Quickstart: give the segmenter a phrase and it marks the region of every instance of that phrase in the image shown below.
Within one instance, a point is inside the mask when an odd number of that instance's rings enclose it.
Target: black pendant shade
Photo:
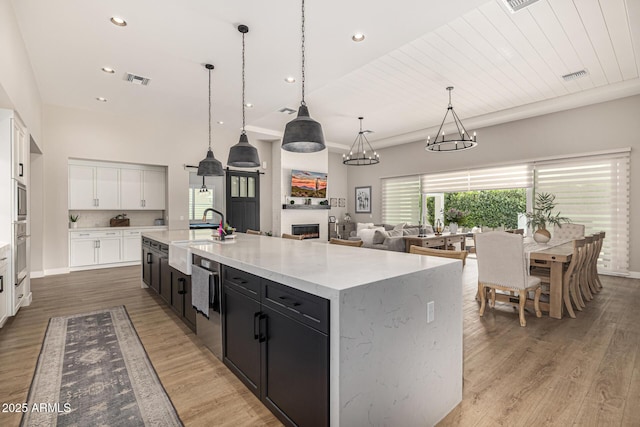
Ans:
[[[197,176],[224,176],[224,171],[221,163],[215,157],[210,147],[207,152],[206,158],[200,161],[198,167]]]
[[[306,105],[301,105],[299,109],[297,117],[286,125],[281,148],[287,151],[305,153],[309,153],[321,151],[325,149],[324,135],[320,123],[314,120],[309,116],[309,112]]]
[[[240,136],[238,143],[231,147],[227,163],[228,165],[238,167],[258,167],[260,164],[258,153],[256,148],[248,142],[248,136],[243,132]]]

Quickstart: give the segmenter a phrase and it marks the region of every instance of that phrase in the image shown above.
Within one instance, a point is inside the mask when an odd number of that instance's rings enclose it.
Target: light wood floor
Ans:
[[[574,319],[557,320],[528,314],[526,328],[520,328],[516,311],[505,305],[486,310],[484,319],[478,318],[478,305],[475,299],[476,260],[468,260],[464,275],[464,378],[463,401],[439,424],[443,426],[568,426],[640,426],[640,280],[601,276],[605,289]],[[124,304],[159,376],[186,426],[271,426],[280,424],[261,404],[198,340],[152,292],[140,287],[139,267],[124,267],[49,277],[32,281],[34,301],[30,307],[25,307],[0,330],[0,403],[25,402],[49,317],[82,312]],[[17,426],[21,416],[0,413],[0,426]]]

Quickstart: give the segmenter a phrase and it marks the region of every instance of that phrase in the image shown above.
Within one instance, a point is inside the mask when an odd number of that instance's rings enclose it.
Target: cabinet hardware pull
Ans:
[[[254,325],[253,323],[254,330],[254,338],[255,340],[259,339],[259,335],[258,331],[259,327],[259,317],[261,314],[261,312],[258,312],[254,313]],[[256,328],[256,320],[258,320],[258,325]]]
[[[262,324],[262,320],[264,320],[265,326],[265,331],[266,331],[267,327],[267,315],[261,313],[259,317],[259,342],[261,343],[267,341],[267,337],[266,332],[264,332],[263,334]]]
[[[151,255],[151,253],[148,253],[146,254],[147,258],[147,264],[152,264]]]
[[[4,290],[4,276],[0,276],[0,292],[1,294]]]
[[[281,296],[278,298],[284,301],[292,301],[291,304],[296,307],[301,305],[301,303],[291,300],[289,297],[285,296]]]
[[[23,163],[19,163],[19,176],[22,177],[23,177],[24,171],[23,172],[24,167]]]
[[[186,280],[185,279],[181,277],[182,278],[178,278],[178,282],[182,285],[182,290],[178,291],[178,294],[182,294],[182,295],[186,294],[186,290],[184,290],[185,284],[186,284]]]

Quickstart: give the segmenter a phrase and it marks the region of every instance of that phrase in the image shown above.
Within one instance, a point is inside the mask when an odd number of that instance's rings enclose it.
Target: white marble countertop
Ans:
[[[161,230],[166,230],[168,226],[134,226],[112,227],[108,226],[100,227],[86,227],[70,228],[69,230],[70,232],[79,231],[85,232],[88,231],[94,231],[117,230],[129,230],[133,229],[138,230],[147,230],[151,231],[156,230],[160,231]]]
[[[191,252],[221,263],[319,296],[328,297],[336,291],[341,291],[351,288],[394,278],[461,261],[374,249],[359,248],[330,244],[316,240],[304,240],[300,241],[275,237],[250,235],[237,232],[234,243],[210,243],[190,245]],[[143,236],[167,244],[179,241],[211,239],[211,230],[168,230],[155,232],[144,232]]]

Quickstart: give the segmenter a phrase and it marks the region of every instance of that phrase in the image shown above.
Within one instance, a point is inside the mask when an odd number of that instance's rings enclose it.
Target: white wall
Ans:
[[[67,163],[69,158],[76,158],[168,166],[168,183],[167,216],[169,228],[188,228],[188,195],[189,171],[184,169],[185,164],[196,165],[206,154],[208,140],[206,123],[186,123],[159,118],[152,120],[135,117],[124,117],[56,106],[44,107],[44,135],[47,142],[47,151],[44,156],[44,200],[42,217],[32,216],[32,221],[41,221],[44,225],[44,253],[43,268],[45,274],[65,272],[68,265],[68,219],[67,184],[68,180]],[[225,166],[230,146],[237,142],[240,132],[219,127],[213,130],[213,153]],[[262,176],[261,197],[261,221],[271,224],[271,172],[268,168]],[[270,144],[256,141],[249,135],[251,141],[258,148],[260,159],[270,164]],[[40,270],[35,264],[33,270]]]
[[[328,197],[348,200],[351,194],[348,190],[348,170],[350,167],[343,164],[342,161],[342,155],[337,153],[329,153],[328,160]],[[328,215],[335,216],[338,222],[343,222],[344,214],[351,211],[347,211],[347,206],[341,207],[337,206],[331,208]]]
[[[455,153],[433,153],[424,151],[424,141],[378,150],[381,156],[381,163],[376,166],[349,169],[349,192],[352,193],[355,186],[372,185],[372,218],[374,222],[381,222],[381,207],[380,178],[480,167],[494,164],[509,163],[538,158],[585,153],[617,148],[631,147],[630,206],[630,271],[640,272],[640,227],[635,219],[640,215],[640,149],[640,95],[612,101],[489,127],[478,130],[478,146],[471,150]],[[354,215],[354,221],[371,222],[368,215]],[[353,213],[353,197],[349,197],[349,210]]]

